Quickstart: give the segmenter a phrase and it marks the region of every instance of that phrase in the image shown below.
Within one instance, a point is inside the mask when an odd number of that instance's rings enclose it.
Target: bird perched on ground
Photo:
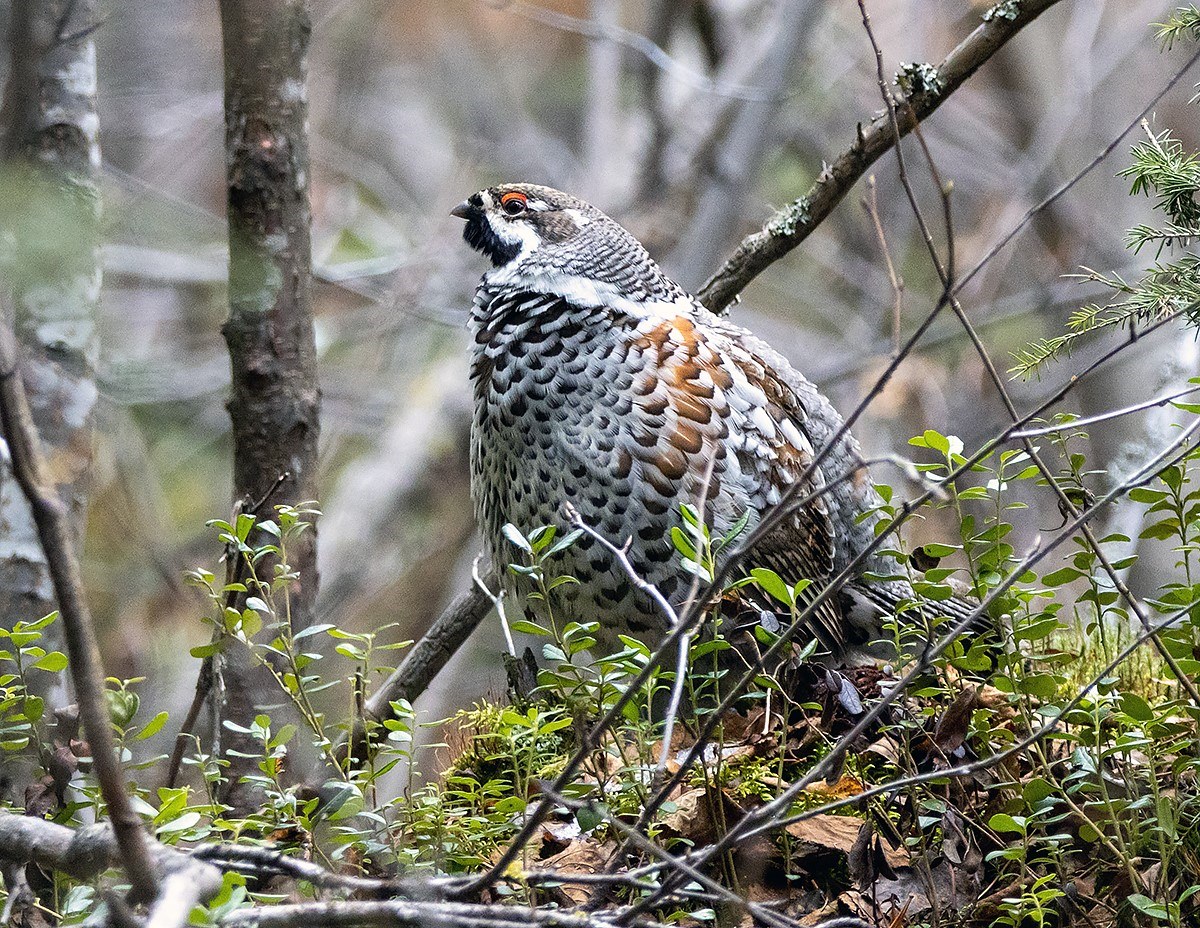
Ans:
[[[806,577],[814,594],[864,550],[873,538],[879,499],[853,438],[845,434],[816,469],[810,465],[844,422],[826,398],[785,359],[748,331],[710,312],[660,269],[637,239],[596,207],[552,188],[524,183],[495,186],[475,193],[451,212],[466,222],[464,238],[495,265],[481,278],[470,318],[474,412],[471,442],[472,496],[488,551],[500,572],[519,554],[501,531],[507,522],[526,532],[541,525],[564,524],[563,503],[571,503],[584,522],[619,547],[629,541],[627,557],[637,573],[677,604],[692,584],[669,537],[684,504],[694,505],[719,538],[748,513],[750,531],[798,480],[804,496],[829,488],[796,510],[754,548],[742,567],[769,567],[790,584]],[[600,622],[602,647],[613,643],[618,632],[651,639],[665,630],[666,618],[633,583],[612,552],[585,534],[555,562],[557,571],[579,582],[557,588],[574,620]],[[809,628],[835,657],[856,651],[879,634],[882,618],[913,593],[893,558],[867,556],[850,581],[813,613]]]

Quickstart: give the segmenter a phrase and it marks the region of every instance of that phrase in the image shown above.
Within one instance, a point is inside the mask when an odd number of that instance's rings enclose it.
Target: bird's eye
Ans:
[[[501,208],[506,215],[515,216],[519,214],[525,210],[527,203],[527,199],[525,195],[517,192],[510,192],[505,194],[501,198]]]

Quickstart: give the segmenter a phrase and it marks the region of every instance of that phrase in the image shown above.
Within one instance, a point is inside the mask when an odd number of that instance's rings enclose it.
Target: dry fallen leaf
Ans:
[[[831,851],[848,854],[853,846],[863,823],[861,819],[845,816],[822,813],[786,826],[787,833],[794,841],[792,848],[793,855],[802,857],[817,853],[825,853]]]
[[[577,874],[590,875],[602,871],[616,846],[610,842],[602,844],[588,838],[571,841],[565,849],[541,861],[538,865],[539,870],[556,872],[566,876]],[[591,890],[587,885],[565,882],[561,885],[552,888],[552,892],[561,896],[560,904],[579,905],[588,900]]]
[[[944,712],[934,732],[933,741],[944,755],[948,755],[957,750],[966,740],[973,711],[977,704],[978,694],[974,687],[967,687]]]
[[[788,825],[786,831],[793,840],[791,848],[793,859],[832,852],[849,857],[865,821],[857,818],[823,813]],[[902,848],[891,849],[882,841],[884,857],[888,865],[894,868],[909,866],[910,860],[907,851]]]
[[[732,799],[722,791],[718,793],[722,805],[719,818],[713,815],[713,808],[707,791],[699,788],[685,792],[675,801],[676,809],[662,819],[662,831],[669,836],[685,838],[700,846],[711,844],[744,814],[744,810]]]

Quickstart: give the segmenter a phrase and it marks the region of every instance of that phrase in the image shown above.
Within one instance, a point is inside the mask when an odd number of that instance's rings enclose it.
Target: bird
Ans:
[[[827,398],[780,354],[748,330],[712,312],[664,272],[634,236],[600,209],[570,194],[531,183],[506,183],[477,191],[450,212],[465,221],[464,240],[493,264],[479,281],[469,318],[473,412],[470,446],[471,493],[486,552],[519,602],[520,592],[509,568],[523,556],[505,532],[509,524],[524,532],[549,524],[568,529],[564,503],[591,529],[555,558],[555,573],[575,579],[554,589],[565,615],[575,621],[596,623],[598,647],[615,647],[623,634],[652,643],[670,629],[666,614],[629,575],[629,569],[677,607],[694,583],[670,537],[688,504],[701,514],[716,539],[744,524],[748,533],[797,482],[805,501],[747,553],[742,569],[769,568],[790,585],[807,578],[811,595],[863,554],[874,539],[882,503],[853,435],[842,433],[816,468],[817,455],[840,431],[844,421]],[[914,596],[901,564],[884,552],[865,555],[846,584],[813,611],[807,626],[827,655],[839,659],[872,653],[886,618]],[[626,564],[597,535],[623,550]]]

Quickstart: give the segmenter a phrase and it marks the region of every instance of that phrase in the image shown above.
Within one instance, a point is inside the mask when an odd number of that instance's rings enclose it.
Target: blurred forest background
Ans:
[[[874,59],[855,4],[830,0],[581,0],[574,2],[314,0],[310,81],[315,316],[323,395],[319,620],[358,630],[397,622],[392,639],[418,637],[448,598],[467,586],[477,549],[468,490],[466,313],[482,266],[447,211],[467,194],[501,179],[545,183],[583,195],[627,225],[680,282],[696,290],[742,237],[806,188],[880,106]],[[142,697],[174,714],[190,700],[196,664],[187,649],[209,640],[204,601],[181,581],[187,567],[213,565],[221,550],[204,520],[228,515],[230,504],[229,358],[219,330],[227,312],[221,43],[216,4],[191,0],[103,3],[96,32],[102,172],[104,282],[100,303],[97,428],[83,563],[108,672],[124,678],[154,672]],[[1186,48],[1160,55],[1149,23],[1165,18],[1172,5],[1155,0],[1086,0],[1059,5],[1001,51],[923,126],[942,175],[952,181],[957,254],[966,269],[1038,202],[1112,142],[1183,62]],[[748,287],[732,316],[767,339],[846,411],[888,359],[894,340],[893,293],[861,184],[807,242]],[[1139,129],[1104,164],[1043,213],[961,293],[964,304],[996,358],[1061,329],[1069,313],[1101,291],[1069,277],[1083,266],[1135,275],[1147,262],[1126,252],[1123,233],[1151,210],[1117,176]],[[947,316],[855,430],[870,454],[906,451],[908,437],[931,427],[977,446],[1007,418],[957,323]],[[891,0],[871,7],[888,74],[908,62],[939,61],[978,23],[988,4],[961,0]],[[1192,336],[1166,326],[1071,396],[1083,416],[1140,401],[1200,371]],[[940,291],[889,156],[875,167],[878,214],[905,285],[903,331],[928,309]],[[488,629],[423,703],[438,714],[503,686],[499,635]],[[1088,463],[1120,476],[1167,419],[1152,413],[1097,429]],[[1187,150],[1200,145],[1185,80],[1152,113],[1151,126],[1172,128]],[[1017,550],[1060,520],[1048,502],[1018,515]],[[1028,408],[1047,388],[1034,379],[1012,385],[1018,407]],[[1157,567],[1144,558],[1130,582],[1141,592]],[[919,193],[937,202],[926,171],[912,171]],[[901,476],[880,470],[876,478],[903,487]],[[1059,365],[1082,365],[1093,346]]]

